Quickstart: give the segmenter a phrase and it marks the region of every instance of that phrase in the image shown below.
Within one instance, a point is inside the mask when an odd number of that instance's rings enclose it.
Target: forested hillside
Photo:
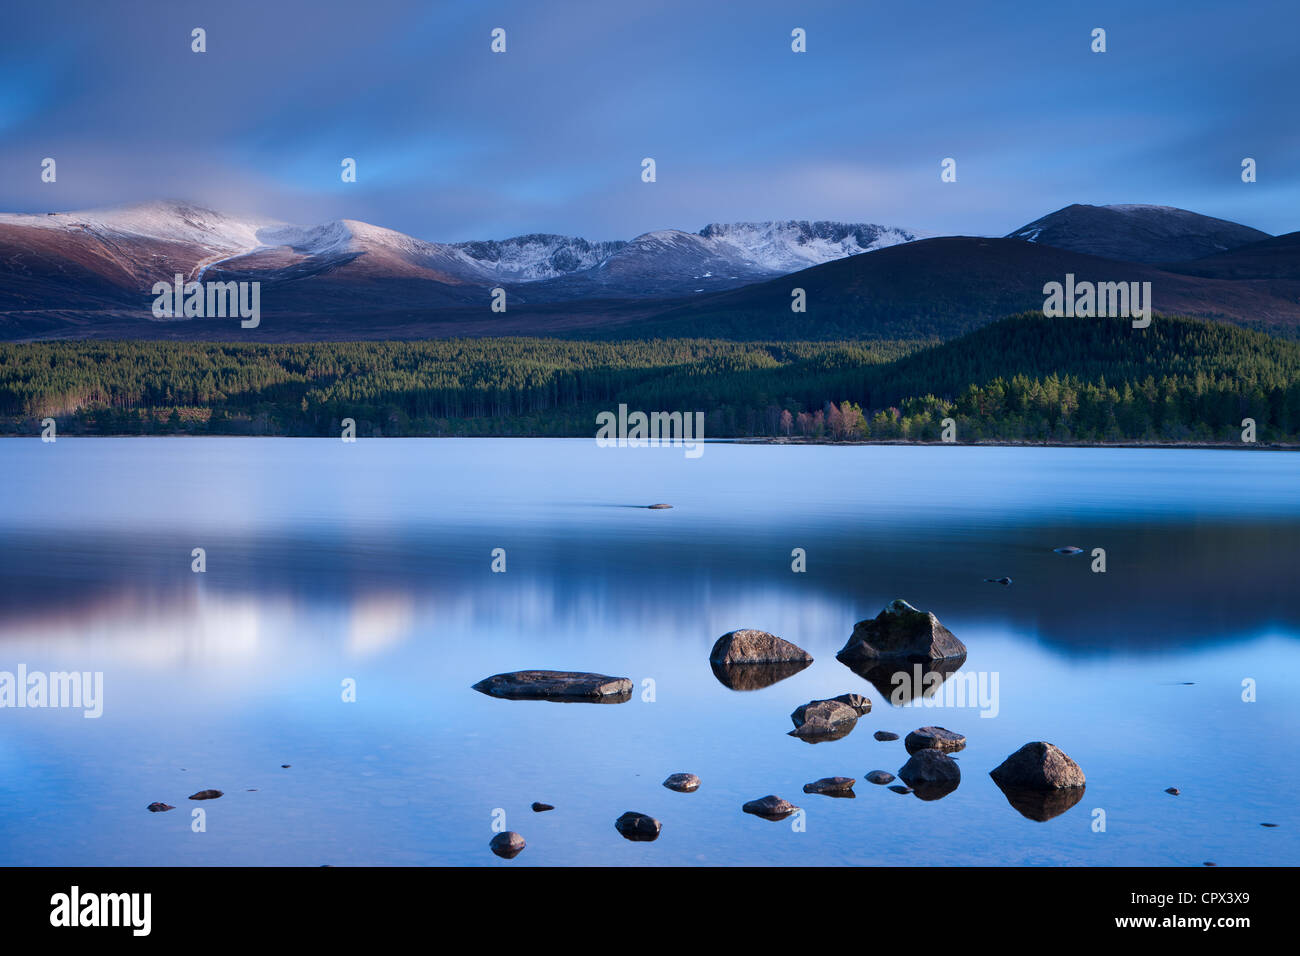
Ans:
[[[938,439],[943,418],[956,420],[959,440],[1110,441],[1236,441],[1245,417],[1256,419],[1259,441],[1296,441],[1300,434],[1300,345],[1252,331],[1190,319],[1158,317],[1143,331],[1115,319],[1050,319],[1028,314],[1002,320],[951,342],[757,343],[691,339],[623,342],[581,342],[521,338],[395,342],[253,345],[188,342],[67,342],[0,345],[0,429],[9,434],[35,434],[46,416],[56,418],[60,434],[238,434],[337,435],[343,418],[353,418],[359,435],[594,435],[596,413],[624,403],[634,411],[704,411],[707,437],[806,437],[831,440]]]

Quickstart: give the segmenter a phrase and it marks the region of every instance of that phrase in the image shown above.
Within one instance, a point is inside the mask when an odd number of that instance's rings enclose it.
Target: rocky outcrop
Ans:
[[[796,812],[799,808],[780,797],[773,795],[769,795],[762,798],[745,803],[742,808],[744,812],[773,820],[780,820]]]
[[[663,787],[679,792],[692,792],[698,789],[701,784],[700,778],[692,773],[674,773],[663,781]]]
[[[525,849],[526,843],[521,835],[513,831],[506,831],[496,834],[490,841],[489,847],[494,854],[505,859],[511,859],[515,857]]]
[[[957,762],[945,754],[935,750],[926,749],[919,751],[910,758],[898,772],[898,777],[913,790],[921,800],[937,800],[950,793],[957,788],[960,782],[960,772]]]
[[[905,748],[909,754],[914,754],[920,750],[931,749],[946,753],[958,752],[966,747],[966,738],[960,734],[941,727],[927,726],[918,729],[908,734],[904,742]]]
[[[725,634],[716,641],[710,654],[710,663],[723,665],[746,664],[766,664],[796,662],[812,663],[813,658],[807,652],[795,645],[767,632],[753,629],[742,629]]]
[[[1085,777],[1080,767],[1060,749],[1050,743],[1039,741],[1025,744],[989,774],[1001,788],[1041,791],[1085,786]]]
[[[621,815],[615,822],[615,828],[626,839],[636,842],[650,842],[656,840],[660,834],[662,826],[661,822],[654,818],[638,812],[628,811]]]
[[[631,679],[581,672],[526,670],[499,674],[484,679],[473,685],[473,689],[492,697],[513,700],[546,700],[562,702],[584,702],[621,703],[630,699],[633,687]]]
[[[920,611],[903,600],[895,600],[885,607],[876,618],[858,622],[848,642],[836,655],[838,660],[851,666],[865,666],[884,661],[928,662],[966,658],[966,648],[932,613]]]

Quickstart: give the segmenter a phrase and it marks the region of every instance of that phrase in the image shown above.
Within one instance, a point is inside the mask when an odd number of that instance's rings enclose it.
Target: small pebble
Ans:
[[[556,808],[552,805],[539,802],[533,802],[531,805],[531,809],[535,812],[543,812],[553,810]]]
[[[210,789],[197,792],[188,798],[192,800],[205,800],[218,798],[223,796],[223,792],[218,790]]]
[[[147,809],[151,812],[165,812],[174,809],[174,807],[161,802],[155,802],[148,805]]]
[[[1169,787],[1163,792],[1173,795],[1179,795],[1180,791],[1177,787]]]
[[[889,784],[895,779],[894,775],[888,772],[880,770],[873,770],[865,775],[865,779],[872,784],[883,785]]]

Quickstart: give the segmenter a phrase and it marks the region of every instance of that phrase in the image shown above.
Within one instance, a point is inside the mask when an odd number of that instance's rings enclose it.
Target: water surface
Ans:
[[[78,710],[0,709],[0,863],[74,865],[135,864],[866,864],[1274,865],[1300,862],[1290,744],[1300,727],[1300,457],[1283,453],[1179,450],[711,445],[697,461],[674,449],[597,449],[591,441],[526,440],[90,439],[0,440],[0,671],[103,671],[104,715],[86,720]],[[897,706],[834,658],[855,624],[898,596],[935,613],[970,649],[964,672],[998,676],[997,716],[973,707]],[[1089,783],[1080,804],[1044,823],[1018,814],[986,774],[1023,742],[1053,741],[1081,764]],[[907,757],[901,742],[876,742],[873,730],[907,731],[930,723],[966,733],[960,788],[932,803],[863,782],[870,769],[897,771]],[[815,664],[767,689],[738,693],[719,684],[706,660],[716,637],[737,627],[761,627],[807,648]],[[590,670],[634,679],[633,700],[610,706],[493,700],[469,688],[490,673],[526,668]],[[847,738],[813,746],[786,735],[797,704],[853,690],[875,705]],[[800,827],[741,814],[740,804],[773,792],[805,808]],[[628,843],[612,827],[626,809],[652,814],[665,824],[656,843]],[[833,774],[859,778],[854,800],[803,794],[802,784]],[[500,816],[529,846],[509,863],[487,851]],[[677,770],[703,778],[699,792],[678,795],[659,784]],[[226,795],[199,805],[185,797],[207,787]],[[206,549],[207,572],[191,572],[192,548]],[[807,573],[791,571],[793,548],[807,552]],[[1091,571],[1093,548],[1106,549],[1106,573]],[[494,548],[506,549],[506,573],[491,572]],[[206,831],[192,832],[192,808],[206,810]],[[1067,543],[1086,549],[1078,558],[1051,552]],[[154,800],[176,805],[170,813],[145,812]],[[341,700],[346,680],[355,681],[356,703]],[[534,799],[557,805],[552,813],[531,813]]]

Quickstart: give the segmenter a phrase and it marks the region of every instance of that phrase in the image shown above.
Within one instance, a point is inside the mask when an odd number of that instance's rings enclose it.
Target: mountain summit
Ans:
[[[1042,217],[1010,233],[1006,237],[1117,260],[1156,263],[1181,262],[1215,254],[1269,238],[1269,234],[1240,224],[1169,206],[1127,204],[1098,206],[1073,204]]]

